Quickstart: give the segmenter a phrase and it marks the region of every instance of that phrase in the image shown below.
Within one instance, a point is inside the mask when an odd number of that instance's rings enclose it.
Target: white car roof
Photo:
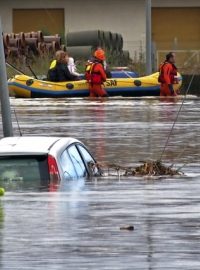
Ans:
[[[50,149],[58,143],[59,147],[63,146],[62,145],[67,147],[69,145],[75,142],[79,142],[77,140],[69,137],[62,138],[56,137],[48,137],[44,136],[44,137],[40,136],[40,137],[33,136],[27,137],[10,137],[4,138],[0,140],[0,155],[10,155],[10,154],[14,155],[18,155],[29,154],[27,155],[36,154],[45,154],[49,153]]]

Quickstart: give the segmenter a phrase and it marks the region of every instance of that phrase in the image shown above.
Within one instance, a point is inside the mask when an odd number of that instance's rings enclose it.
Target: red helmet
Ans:
[[[94,53],[94,57],[102,61],[104,61],[106,59],[104,50],[100,49],[97,49]]]

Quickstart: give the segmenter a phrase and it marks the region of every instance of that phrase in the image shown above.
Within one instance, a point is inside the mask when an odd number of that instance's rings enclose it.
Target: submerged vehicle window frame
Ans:
[[[78,148],[81,147],[89,154],[95,164],[96,162],[96,160],[90,152],[85,146],[86,145],[84,145],[80,143],[76,143],[76,148],[77,146],[78,151],[80,154],[86,167],[87,171],[89,176],[94,176],[94,174],[98,174],[99,172],[98,168],[96,172],[91,172],[90,167],[89,169],[89,165],[85,158],[83,153],[82,153],[81,149]]]
[[[34,159],[38,162],[39,168],[40,179],[38,179],[40,182],[40,186],[45,186],[46,188],[49,184],[50,178],[48,164],[48,154],[43,154],[41,155],[0,155],[0,163],[2,159],[3,160],[5,161],[8,160],[29,160],[27,159],[34,160]],[[23,180],[26,181],[26,179]]]
[[[62,171],[62,175],[63,173],[64,180],[70,180],[77,179],[78,177],[76,169],[74,164],[68,152],[68,148],[64,150],[61,154],[59,160],[60,160],[60,164]],[[69,162],[70,162],[72,166],[71,165],[70,170],[71,168],[73,169],[75,174],[76,174],[76,176],[72,176],[67,170],[67,166],[69,165],[62,163],[66,161],[67,160],[64,160],[66,156],[68,160],[69,158]],[[68,178],[67,176],[68,174]]]
[[[77,174],[77,178],[81,178],[82,177],[84,178],[88,176],[89,175],[88,172],[88,168],[85,163],[85,161],[82,156],[81,153],[80,154],[78,147],[77,149],[77,145],[78,144],[74,143],[70,145],[69,145],[66,150],[67,150],[67,152],[69,156],[69,157],[71,160],[73,164]],[[85,175],[83,176],[79,176],[79,174],[77,170],[76,165],[75,165],[73,160],[72,159],[70,152],[69,153],[70,148],[73,148],[71,147],[75,147],[75,148],[79,155],[84,166],[85,170]]]

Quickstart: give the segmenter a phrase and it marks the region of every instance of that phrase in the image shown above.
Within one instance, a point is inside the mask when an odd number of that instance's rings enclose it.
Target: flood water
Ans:
[[[151,179],[135,177],[106,177],[89,181],[75,181],[68,184],[61,191],[52,193],[38,191],[38,188],[19,188],[16,183],[7,189],[5,196],[0,198],[0,270],[7,270],[17,269],[22,270],[85,270],[89,269],[102,270],[163,269],[200,270],[200,174],[199,157],[200,135],[200,99],[191,97],[186,100],[163,158],[164,162],[178,167],[184,165],[184,176],[169,178]],[[21,130],[24,135],[35,135],[70,136],[78,138],[86,144],[98,160],[118,163],[122,165],[135,164],[142,160],[159,158],[170,129],[182,101],[172,102],[161,102],[157,99],[117,99],[113,98],[104,103],[87,101],[81,99],[71,100],[59,99],[61,100],[37,99],[33,100],[11,99],[12,109],[16,111]],[[120,230],[120,226],[133,225],[136,230],[132,231]],[[19,134],[14,113],[13,114],[15,135]]]

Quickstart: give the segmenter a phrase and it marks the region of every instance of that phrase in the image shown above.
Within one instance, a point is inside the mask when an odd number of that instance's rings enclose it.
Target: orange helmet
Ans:
[[[102,61],[104,61],[106,59],[104,50],[100,49],[97,49],[94,53],[94,57]]]

